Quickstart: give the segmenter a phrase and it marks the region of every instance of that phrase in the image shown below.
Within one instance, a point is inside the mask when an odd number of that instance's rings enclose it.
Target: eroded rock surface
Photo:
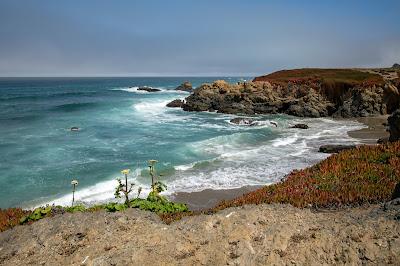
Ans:
[[[290,265],[365,264],[378,265],[395,264],[400,261],[400,223],[396,218],[399,214],[399,205],[391,204],[390,208],[379,205],[331,211],[314,212],[308,209],[300,209],[287,205],[255,205],[238,208],[230,208],[213,215],[204,215],[185,218],[170,225],[164,225],[155,214],[133,209],[116,213],[99,212],[66,214],[44,219],[29,226],[18,226],[0,234],[0,265],[178,265]]]

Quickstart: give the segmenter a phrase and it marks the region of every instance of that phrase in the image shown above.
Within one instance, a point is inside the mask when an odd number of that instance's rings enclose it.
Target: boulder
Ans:
[[[144,87],[140,87],[136,90],[140,91],[155,92],[161,91],[160,89],[150,88],[152,87],[142,86]]]
[[[319,152],[326,153],[337,153],[341,151],[356,148],[356,146],[354,145],[324,145],[319,147]]]
[[[294,124],[296,125],[289,127],[292,128],[307,129],[309,128],[308,125],[304,124]]]
[[[391,141],[391,142],[400,140],[400,109],[398,109],[389,116],[388,121],[389,132],[390,134],[389,141]]]
[[[176,108],[180,108],[182,107],[184,103],[183,101],[179,99],[176,99],[172,101],[166,105],[167,107]]]
[[[243,118],[237,117],[239,118],[234,118],[229,121],[234,124],[241,125],[251,126],[256,125],[256,122],[254,120],[247,118]]]
[[[189,82],[187,81],[178,86],[175,90],[190,92],[193,90],[192,84]]]

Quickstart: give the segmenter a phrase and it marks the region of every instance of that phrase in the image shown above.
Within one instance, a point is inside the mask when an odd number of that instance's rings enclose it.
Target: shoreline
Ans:
[[[228,189],[206,189],[195,192],[176,192],[167,197],[171,199],[171,200],[187,204],[190,210],[197,211],[211,208],[221,201],[226,200],[230,200],[257,189],[264,186],[245,186],[240,188]],[[389,137],[389,134],[386,130],[386,126],[382,125],[387,122],[388,115],[379,115],[381,116],[364,117],[344,119],[334,119],[337,120],[347,120],[356,121],[365,125],[366,127],[361,129],[348,131],[347,134],[351,137],[358,140],[361,145],[372,145],[377,144],[377,139],[382,138]]]
[[[354,118],[350,120],[356,121],[363,124],[368,127],[361,129],[347,132],[350,137],[360,140],[362,144],[377,144],[377,140],[380,138],[384,138],[389,137],[389,132],[386,131],[386,127],[383,123],[387,124],[387,120],[390,115],[383,115],[379,116],[365,117]]]

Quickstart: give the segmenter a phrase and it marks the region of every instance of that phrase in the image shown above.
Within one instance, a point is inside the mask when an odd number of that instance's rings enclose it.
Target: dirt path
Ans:
[[[45,219],[28,226],[19,226],[0,234],[0,265],[7,265],[198,265],[275,265],[372,264],[400,264],[400,205],[392,205],[386,210],[380,205],[335,211],[325,211],[317,212],[306,209],[300,209],[287,205],[261,205],[227,209],[214,215],[204,215],[186,218],[171,225],[164,225],[155,214],[132,209],[123,212],[113,213],[104,212],[67,214]]]

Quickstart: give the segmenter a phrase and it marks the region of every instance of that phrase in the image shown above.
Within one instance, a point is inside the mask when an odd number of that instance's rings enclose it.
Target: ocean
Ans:
[[[307,167],[327,157],[327,155],[318,153],[318,146],[325,144],[342,144],[358,142],[347,135],[347,131],[365,127],[354,121],[323,118],[315,119],[298,118],[285,115],[261,115],[251,118],[257,121],[257,126],[246,126],[231,124],[230,119],[238,116],[205,112],[185,112],[178,108],[169,108],[165,106],[170,100],[186,98],[190,93],[173,90],[184,81],[190,81],[195,86],[218,79],[236,82],[249,77],[191,77],[161,78],[0,78],[0,208],[19,206],[26,208],[47,204],[69,205],[71,201],[71,179],[77,179],[79,183],[75,197],[78,202],[88,204],[113,200],[117,177],[121,177],[120,171],[127,168],[131,169],[130,181],[143,188],[142,196],[147,195],[151,181],[146,160],[153,159],[159,160],[156,169],[162,180],[168,187],[166,193],[200,191],[207,188],[216,189],[236,188],[249,185],[262,185],[277,182],[292,170]],[[138,91],[138,86],[148,86],[162,90],[154,93]],[[288,128],[295,123],[307,123],[310,128],[306,130]],[[71,127],[79,127],[80,131],[70,131]],[[278,127],[272,126],[271,121],[277,122]]]

